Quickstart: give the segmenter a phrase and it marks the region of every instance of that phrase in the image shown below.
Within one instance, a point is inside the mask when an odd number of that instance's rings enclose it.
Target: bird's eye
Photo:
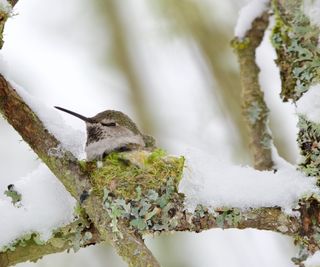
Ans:
[[[101,123],[103,126],[112,127],[116,126],[116,123],[115,122],[111,122],[109,123]]]

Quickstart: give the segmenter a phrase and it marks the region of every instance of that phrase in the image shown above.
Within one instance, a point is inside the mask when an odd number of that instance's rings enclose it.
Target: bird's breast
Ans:
[[[117,136],[110,135],[106,134],[102,139],[95,141],[91,142],[87,142],[87,144],[85,149],[87,156],[87,160],[102,159],[103,154],[109,154],[109,153],[118,149],[124,147],[129,144],[135,144],[141,146],[145,146],[144,140],[143,139],[141,135],[137,134],[136,134]]]

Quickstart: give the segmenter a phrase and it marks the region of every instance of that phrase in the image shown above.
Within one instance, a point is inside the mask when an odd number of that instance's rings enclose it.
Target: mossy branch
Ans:
[[[320,74],[319,69],[320,63],[320,49],[318,43],[320,32],[320,28],[311,24],[310,19],[303,12],[303,1],[299,0],[287,1],[274,0],[272,5],[275,13],[276,23],[273,29],[271,40],[276,51],[278,59],[276,61],[280,70],[280,75],[282,83],[281,95],[284,102],[290,100],[294,102],[298,100],[308,91],[311,86],[320,82]],[[318,142],[320,137],[320,127],[319,123],[312,122],[304,114],[299,114],[299,121],[298,125],[299,131],[297,140],[300,150],[301,158],[300,167],[307,175],[320,176],[320,171],[319,160],[320,150],[318,146]]]
[[[75,197],[79,203],[84,192],[93,192],[93,189],[86,173],[81,170],[81,166],[77,161],[70,153],[66,151],[63,157],[51,157],[49,151],[57,147],[59,144],[58,140],[47,131],[37,116],[23,100],[0,73],[0,112],[37,154],[42,160],[63,184],[73,197]],[[115,233],[109,223],[111,219],[105,210],[101,198],[92,193],[88,197],[82,204],[90,219],[98,230],[102,240],[109,240],[121,256],[132,266],[160,266],[157,262],[143,242],[140,236],[137,236],[131,233],[125,228],[120,228],[124,238],[122,239]],[[132,257],[138,249],[141,253],[140,257]]]
[[[242,102],[243,114],[246,120],[249,132],[250,144],[250,149],[253,156],[254,168],[260,170],[268,170],[272,169],[273,165],[271,150],[271,136],[268,130],[268,115],[269,111],[264,99],[259,82],[259,74],[260,70],[256,63],[256,49],[260,44],[263,38],[266,29],[268,25],[269,16],[268,12],[264,12],[261,16],[255,19],[252,23],[252,27],[248,30],[243,39],[235,38],[232,43],[233,46],[237,55],[240,66],[240,76],[242,91]]]
[[[320,32],[319,27],[311,24],[309,19],[303,12],[303,5],[304,1],[300,0],[284,1],[274,0],[272,5],[275,15],[276,23],[273,29],[271,39],[277,54],[277,58],[276,62],[280,70],[280,76],[282,84],[281,95],[283,101],[287,101],[291,100],[295,102],[309,89],[310,85],[320,82],[319,66],[320,56],[320,49],[318,45],[318,39]]]
[[[15,243],[10,245],[10,248],[0,253],[0,267],[5,267],[10,266],[27,261],[36,261],[46,255],[72,249],[76,252],[81,247],[85,247],[89,245],[95,244],[100,242],[100,236],[95,227],[86,220],[79,218],[70,224],[55,231],[50,239],[46,242],[41,242],[37,234],[32,234],[24,236]]]
[[[304,13],[304,1],[300,0],[285,1],[287,0],[272,0],[272,7],[276,22],[272,32],[271,40],[277,54],[277,58],[276,62],[280,70],[281,86],[281,96],[283,101],[289,101],[296,102],[309,90],[311,86],[320,82],[319,64],[320,60],[320,49],[318,43],[320,31],[319,26],[313,25],[310,21],[309,17]],[[318,144],[320,136],[320,127],[319,123],[312,122],[303,114],[298,114],[299,118],[298,126],[299,130],[297,141],[300,149],[301,158],[300,169],[308,176],[315,176],[319,177],[320,173],[319,157],[320,151]],[[302,211],[302,215],[306,215],[308,217],[302,220],[303,230],[303,234],[307,233],[306,238],[297,240],[303,249],[307,248],[302,258],[296,261],[297,264],[311,254],[320,249],[320,241],[317,235],[320,231],[319,224],[319,201],[314,201],[308,204],[309,208],[308,211]]]
[[[105,165],[107,169],[104,175],[104,179],[99,178],[105,169],[97,169],[94,163],[79,164],[67,151],[64,158],[49,157],[47,151],[58,145],[58,141],[47,132],[37,117],[18,95],[8,82],[0,74],[0,110],[10,123],[30,145],[63,183],[71,194],[79,201],[83,192],[89,192],[88,198],[83,201],[82,206],[90,219],[99,232],[101,240],[108,240],[117,249],[119,254],[127,260],[131,266],[159,266],[149,251],[144,245],[141,234],[155,233],[170,231],[194,231],[198,232],[206,229],[218,227],[223,228],[249,228],[265,229],[282,232],[286,234],[293,235],[299,228],[298,220],[283,214],[276,208],[268,208],[254,209],[243,212],[236,209],[219,209],[211,213],[204,207],[199,207],[193,214],[184,210],[184,196],[178,193],[176,187],[181,176],[184,163],[183,158],[168,157],[159,151],[152,152],[140,151],[118,155],[110,155],[106,160],[111,162]],[[140,184],[140,194],[136,187],[130,187],[131,181],[128,179],[137,179],[135,184]],[[125,213],[126,208],[132,215],[136,209],[139,213],[133,219]],[[116,168],[125,168],[117,173],[110,169],[113,163]],[[136,251],[140,251],[140,257],[132,257]],[[169,177],[177,177],[170,181]],[[43,253],[49,253],[44,248]],[[128,199],[133,200],[129,205]],[[127,192],[122,188],[128,188]],[[120,175],[124,175],[123,180]]]

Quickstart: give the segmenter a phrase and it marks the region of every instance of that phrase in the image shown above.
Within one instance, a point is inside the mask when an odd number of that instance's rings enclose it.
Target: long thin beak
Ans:
[[[70,114],[86,122],[92,122],[92,120],[91,119],[81,115],[72,111],[56,106],[55,107],[55,108],[62,111]]]

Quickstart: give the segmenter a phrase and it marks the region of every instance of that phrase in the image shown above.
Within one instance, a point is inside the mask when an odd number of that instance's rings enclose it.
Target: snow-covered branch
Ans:
[[[169,155],[160,149],[152,151],[140,150],[121,153],[110,153],[101,163],[80,160],[75,141],[77,133],[70,131],[56,120],[53,109],[46,109],[17,86],[9,82],[0,73],[0,112],[30,146],[49,169],[45,167],[31,178],[9,186],[7,191],[8,201],[0,202],[0,212],[8,215],[0,218],[0,224],[6,227],[6,236],[0,239],[0,267],[6,266],[27,260],[35,260],[44,255],[108,240],[131,266],[160,266],[143,241],[142,235],[173,231],[201,231],[212,228],[253,228],[275,231],[294,237],[297,242],[303,240],[311,253],[320,249],[319,234],[320,212],[319,205],[319,190],[316,177],[308,177],[291,165],[279,160],[273,151],[267,125],[268,109],[265,105],[258,81],[259,69],[255,62],[255,50],[260,43],[268,24],[268,7],[265,1],[254,1],[258,8],[248,7],[249,11],[255,10],[257,14],[249,14],[250,21],[241,21],[234,44],[240,61],[244,101],[244,111],[249,127],[256,170],[248,167],[235,166],[218,161],[211,156],[188,150],[183,157]],[[309,88],[306,79],[317,82],[317,74],[309,64],[313,62],[309,55],[310,51],[302,44],[308,38],[302,38],[298,29],[283,27],[289,23],[295,23],[302,16],[286,17],[280,12],[288,8],[275,1],[273,8],[278,17],[273,36],[274,45],[277,49],[282,75],[287,74],[291,79],[283,77],[283,82],[292,87],[283,93],[286,99],[298,100]],[[299,142],[304,159],[301,169],[308,175],[319,175],[318,123],[311,120],[309,111],[301,104],[299,110],[301,114]],[[41,205],[27,211],[20,209],[26,205],[34,207],[37,194],[31,195],[31,187],[46,195],[46,199]],[[19,225],[20,233],[9,223],[24,215],[30,225]],[[57,208],[55,214],[39,214],[49,206]],[[58,201],[50,201],[50,188],[57,193]],[[289,70],[286,64],[281,65],[282,60],[295,66]],[[301,38],[285,43],[295,34]],[[76,209],[70,195],[77,200],[78,205]],[[316,37],[311,35],[309,42],[313,43]],[[302,56],[302,61],[295,62],[297,56]],[[44,218],[31,223],[31,218]],[[65,209],[59,214],[62,201]],[[292,75],[297,75],[293,82]],[[57,177],[63,185],[58,184]],[[44,183],[47,187],[40,188]]]
[[[275,25],[273,28],[271,39],[277,54],[277,64],[280,70],[280,75],[282,84],[281,95],[283,101],[291,101],[297,104],[297,114],[299,118],[298,126],[299,130],[297,142],[298,141],[301,156],[300,163],[300,168],[306,175],[319,177],[320,171],[319,159],[320,151],[318,144],[320,136],[319,127],[319,121],[317,117],[319,113],[319,99],[318,94],[320,77],[319,72],[320,53],[319,46],[319,36],[320,32],[319,23],[319,1],[307,1],[297,0],[289,1],[277,0],[272,2],[272,7],[275,15]],[[308,248],[302,255],[301,261],[310,253],[312,254],[320,248],[320,241],[317,237],[319,230],[318,209],[319,203],[315,202],[306,214],[308,214],[309,219],[303,220],[303,227],[306,238],[298,240],[302,248]]]
[[[0,252],[0,266],[3,267],[12,266],[19,263],[29,261],[36,261],[46,255],[65,251],[71,249],[78,251],[80,247],[84,247],[90,245],[95,244],[100,242],[99,234],[95,228],[82,218],[80,218],[75,220],[71,223],[57,229],[54,233],[50,233],[50,238],[44,242],[38,234],[26,234],[20,237],[13,243],[11,243],[10,248],[4,249],[2,248],[3,252]],[[28,220],[23,222],[27,224]]]
[[[158,266],[157,262],[142,241],[141,237],[132,234],[124,227],[119,227],[121,235],[113,231],[110,221],[112,220],[106,211],[100,197],[93,193],[94,190],[86,173],[73,155],[69,152],[62,149],[58,155],[52,154],[52,151],[56,151],[61,146],[58,140],[51,134],[47,130],[37,116],[22,99],[1,74],[0,77],[0,111],[7,120],[19,133],[22,137],[63,184],[73,197],[82,205],[90,219],[98,230],[102,240],[109,240],[113,246],[117,249],[119,254],[125,258],[130,263],[134,259],[127,255],[133,255],[137,248],[141,253],[141,257],[134,260],[134,266],[145,266],[149,264],[152,266]]]
[[[307,180],[290,166],[278,166],[278,172],[268,171],[262,172],[246,167],[232,167],[209,156],[192,151],[186,152],[186,158],[170,156],[160,150],[150,151],[139,151],[116,154],[112,154],[106,158],[103,166],[98,168],[96,163],[79,161],[69,152],[64,149],[54,136],[49,133],[38,118],[5,79],[1,75],[0,98],[0,111],[38,154],[85,211],[84,216],[88,216],[98,231],[102,240],[108,240],[117,248],[120,255],[136,266],[142,266],[147,262],[157,266],[157,264],[143,243],[140,235],[145,234],[170,231],[193,231],[198,232],[212,228],[252,228],[276,231],[292,236],[297,235],[302,227],[301,220],[291,209],[298,206],[298,198],[302,195],[312,196],[318,193],[314,178]],[[132,262],[132,251],[126,249],[131,246],[134,238],[135,248],[145,255],[140,258],[140,262]],[[57,240],[53,234],[47,241],[36,245],[52,248],[39,250],[46,254],[61,250],[49,245],[51,239]],[[18,184],[14,187],[22,197],[21,206],[27,197],[27,192]],[[87,238],[87,242],[93,241],[85,235],[85,231],[79,230],[83,233],[83,237],[70,241],[74,247],[80,240]],[[3,252],[1,256],[6,257],[12,252]],[[50,110],[42,110],[49,116]],[[35,102],[24,96],[29,103]],[[34,255],[30,254],[30,259],[34,259]],[[63,225],[56,232],[62,231]],[[13,210],[18,208],[12,205]],[[31,243],[31,248],[36,244]]]

